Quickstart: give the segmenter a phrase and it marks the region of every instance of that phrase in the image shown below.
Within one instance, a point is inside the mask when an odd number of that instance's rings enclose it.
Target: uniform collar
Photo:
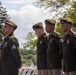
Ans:
[[[55,32],[53,30],[51,33],[48,34],[51,35]]]
[[[46,34],[44,33],[39,37],[37,38],[39,39],[44,35]]]
[[[9,39],[13,34],[14,33],[10,33],[9,35],[4,38],[4,40]]]
[[[72,35],[72,31],[70,30],[66,35],[65,33],[65,37],[68,36]]]
[[[7,37],[11,37],[13,34],[14,33],[10,33]]]
[[[68,32],[64,34],[67,35],[71,33],[71,31],[68,31]]]

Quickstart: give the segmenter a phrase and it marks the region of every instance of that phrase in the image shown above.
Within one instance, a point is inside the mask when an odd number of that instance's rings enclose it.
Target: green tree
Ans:
[[[56,31],[59,32],[63,37],[64,34],[61,29],[61,25],[59,21],[57,24],[57,25]]]
[[[67,7],[72,4],[75,0],[38,0],[36,4],[34,4],[38,7],[43,7],[46,11],[47,9],[50,14],[51,12],[50,16],[54,19],[58,20],[59,18],[63,16],[65,11],[63,10],[66,10]],[[54,14],[52,16],[52,13],[56,13]]]
[[[22,59],[23,64],[28,65],[33,65],[31,64],[36,65],[37,65],[36,60],[37,62],[36,57],[36,52],[37,50],[36,45],[37,39],[35,35],[36,34],[34,34],[31,32],[30,31],[26,38],[27,41],[23,44],[23,49],[20,49],[20,52]]]
[[[2,25],[0,25],[0,43],[1,45],[3,34],[2,29]]]
[[[25,49],[28,50],[36,50],[36,45],[37,39],[35,35],[36,34],[34,34],[31,32],[30,31],[26,38],[27,42],[23,44]]]
[[[74,1],[71,5],[69,9],[67,9],[67,11],[64,15],[64,17],[70,17],[74,23],[75,21],[76,23],[76,1]]]
[[[2,6],[2,3],[0,1],[0,43],[1,45],[3,35],[2,30],[2,26],[5,22],[5,21],[9,19],[9,16],[7,14],[6,8]]]
[[[51,7],[59,8],[65,5],[66,5],[70,4],[73,0],[72,1],[68,0],[38,0],[37,3],[38,4],[40,5],[38,6],[45,6],[46,8]]]

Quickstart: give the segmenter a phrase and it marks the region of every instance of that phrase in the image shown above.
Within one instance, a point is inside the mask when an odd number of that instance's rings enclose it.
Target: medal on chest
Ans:
[[[70,40],[68,38],[67,40],[67,44],[69,44]]]
[[[53,39],[50,39],[50,43],[51,43]]]
[[[7,42],[5,42],[4,41],[3,48],[7,47]]]
[[[40,44],[42,44],[42,41],[40,41]]]

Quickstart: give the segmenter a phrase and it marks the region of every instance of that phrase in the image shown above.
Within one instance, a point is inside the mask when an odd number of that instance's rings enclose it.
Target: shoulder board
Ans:
[[[59,37],[60,38],[62,38],[62,35],[60,33],[55,31],[55,35]]]
[[[17,43],[18,42],[16,38],[12,38],[12,42],[16,42]]]
[[[72,29],[71,31],[73,36],[76,38],[76,31],[75,33]]]
[[[11,39],[16,37],[14,36],[13,34],[10,38]]]
[[[10,38],[12,41],[13,42],[17,43],[18,41],[13,34]]]
[[[76,39],[76,33],[75,33],[73,35]]]
[[[49,35],[46,33],[44,33],[44,37],[48,38]]]

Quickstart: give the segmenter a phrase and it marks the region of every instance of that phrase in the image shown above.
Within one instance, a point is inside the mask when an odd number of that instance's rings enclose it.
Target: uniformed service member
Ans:
[[[72,31],[71,30],[72,22],[70,18],[62,18],[61,21],[62,30],[65,34],[63,42],[63,67],[64,75],[76,75],[76,34]]]
[[[37,63],[38,75],[47,75],[47,36],[45,32],[44,34],[43,23],[41,22],[36,23],[34,26],[33,24],[33,29],[35,32],[38,38],[37,45]]]
[[[47,33],[49,33],[48,43],[47,56],[47,63],[48,71],[48,75],[61,75],[61,69],[62,67],[61,62],[61,58],[60,51],[62,48],[62,37],[59,33],[55,31],[55,27],[56,21],[52,19],[46,19],[45,21],[46,29]]]
[[[76,22],[74,23],[73,24],[72,30],[75,32],[76,32]]]
[[[12,21],[8,20],[5,22],[5,24],[2,29],[3,29],[3,32],[5,36],[3,42],[1,46],[1,63],[2,75],[18,75],[18,70],[21,66],[21,58],[19,52],[18,48],[19,50],[19,44],[17,39],[14,35],[14,33],[13,35],[14,31],[17,27]]]

